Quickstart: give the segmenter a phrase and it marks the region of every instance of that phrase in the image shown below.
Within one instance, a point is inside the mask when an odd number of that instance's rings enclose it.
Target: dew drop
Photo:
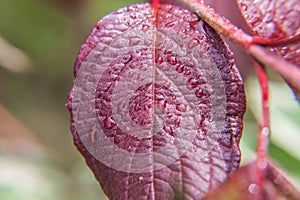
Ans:
[[[171,118],[172,117],[172,113],[169,112],[165,115],[169,118]]]
[[[251,194],[257,194],[259,190],[259,187],[255,184],[253,183],[249,185],[248,190]]]
[[[120,68],[119,66],[113,66],[112,69],[113,71],[118,72]]]
[[[272,22],[274,18],[274,14],[271,10],[270,12],[266,12],[265,16],[264,17],[264,22],[268,22],[266,23],[271,22]]]
[[[181,112],[186,112],[187,106],[188,105],[182,104],[176,104],[176,110],[180,111]]]
[[[263,160],[262,160],[258,162],[258,167],[263,170],[265,170],[266,169],[268,165],[267,161]]]
[[[174,135],[174,133],[171,127],[164,125],[163,129],[164,129],[165,132],[172,136]]]
[[[204,49],[205,51],[209,51],[210,47],[209,46],[205,46]]]
[[[149,30],[150,28],[150,26],[146,24],[143,24],[142,26],[142,30],[145,31]]]
[[[163,49],[164,45],[163,43],[158,43],[160,44],[156,45],[156,49],[159,50]]]
[[[116,124],[114,120],[113,121],[112,117],[106,116],[103,121],[104,123],[104,127],[108,129],[112,129],[115,125],[116,127]]]
[[[96,47],[96,44],[93,42],[88,42],[88,46],[93,49],[94,48]]]
[[[166,101],[164,100],[158,100],[157,103],[158,108],[162,110],[165,110],[166,106]]]
[[[276,24],[274,24],[276,23],[272,21],[266,24],[266,29],[271,32],[274,32]]]
[[[282,47],[282,49],[280,51],[281,55],[285,55],[289,52],[289,48],[287,47]]]
[[[132,55],[131,54],[127,54],[123,56],[123,63],[125,64],[129,63],[132,59]]]
[[[163,59],[160,54],[156,54],[156,62],[157,64],[161,64],[163,61]]]
[[[205,84],[206,82],[205,78],[200,75],[197,75],[197,81],[199,85],[201,84]]]
[[[130,38],[129,46],[130,44],[130,46],[134,46],[138,45],[141,41],[141,39],[137,37],[132,37],[134,38]]]
[[[196,97],[201,98],[204,94],[203,90],[201,88],[195,91],[195,93]]]
[[[241,8],[244,10],[242,11],[247,11],[248,9],[248,8],[247,4],[242,3],[241,6]]]
[[[121,137],[114,137],[114,142],[115,144],[119,144],[121,141]]]
[[[167,88],[170,88],[171,84],[172,83],[166,81],[166,83],[165,81],[163,85]]]
[[[197,135],[197,139],[201,141],[205,140],[206,139],[206,135],[200,130],[199,130]]]
[[[264,127],[262,130],[262,135],[265,135],[263,136],[269,137],[270,133],[270,129],[268,127]]]
[[[177,63],[177,58],[175,56],[171,55],[167,56],[167,62],[171,64],[172,65],[176,65]]]
[[[178,73],[182,73],[184,70],[184,65],[180,64],[182,65],[177,66],[176,70]]]
[[[186,26],[184,27],[182,32],[186,34],[188,34],[193,31],[194,27],[192,26],[190,25],[192,24],[186,24]]]
[[[200,42],[197,38],[193,38],[190,42],[189,40],[188,47],[188,48],[192,48],[199,44]]]
[[[189,78],[187,82],[187,87],[188,89],[192,89],[198,86],[198,82],[197,79],[193,78]]]
[[[177,22],[176,21],[172,21],[165,24],[166,27],[171,27],[175,25],[176,25]]]
[[[249,19],[249,23],[253,25],[251,26],[257,26],[255,25],[261,21],[262,20],[258,17],[254,17],[254,18]]]
[[[133,19],[136,19],[136,15],[132,14],[129,16]]]
[[[164,51],[164,54],[170,54],[174,53],[170,50],[168,49]]]
[[[192,71],[188,70],[186,72],[185,70],[185,75],[190,75],[192,73],[190,72]]]

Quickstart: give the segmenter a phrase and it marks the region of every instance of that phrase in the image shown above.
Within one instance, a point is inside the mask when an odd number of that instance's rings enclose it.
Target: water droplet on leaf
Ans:
[[[178,73],[182,73],[184,70],[184,65],[180,65],[178,66],[177,66],[176,70]]]
[[[195,93],[196,97],[201,98],[204,94],[203,90],[201,88],[195,91]]]
[[[145,24],[142,25],[142,30],[145,31],[149,30],[150,28],[150,26]]]
[[[198,84],[197,79],[193,78],[189,78],[187,82],[187,87],[188,89],[192,89],[198,86]]]
[[[132,55],[131,54],[127,54],[123,56],[123,60],[124,64],[125,64],[129,63],[132,59]]]
[[[177,24],[177,22],[176,21],[172,21],[165,24],[166,27],[171,27]]]
[[[110,129],[112,129],[115,125],[116,127],[116,124],[114,120],[113,120],[111,116],[106,116],[103,121],[104,125],[105,128]]]
[[[175,56],[171,55],[167,56],[167,62],[171,64],[172,65],[176,65],[177,63],[177,58]]]
[[[192,38],[194,39],[190,40],[188,44],[187,44],[189,48],[192,48],[201,43],[200,42],[200,41],[196,38]]]
[[[190,75],[192,73],[190,72],[192,71],[188,70],[186,72],[185,70],[185,75]]]

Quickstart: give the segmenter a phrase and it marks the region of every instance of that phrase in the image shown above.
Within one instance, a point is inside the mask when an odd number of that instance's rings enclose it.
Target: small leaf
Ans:
[[[281,40],[292,39],[293,37],[298,38],[300,31],[300,23],[299,19],[300,15],[300,9],[298,0],[276,0],[266,1],[262,0],[252,1],[242,0],[238,0],[242,13],[246,20],[254,35],[262,37],[275,43]],[[279,46],[275,48],[271,48],[271,51],[273,51],[287,60],[292,62],[297,65],[300,66],[299,52],[296,51],[300,48],[300,41],[298,41],[291,43],[293,44]]]
[[[300,5],[298,0],[273,0],[269,1],[261,0],[252,1],[246,0],[237,0],[241,11],[249,26],[255,36],[258,36],[267,43],[273,46],[268,48],[272,52],[290,62],[296,64],[300,69],[300,42],[299,38],[300,32]],[[291,86],[294,91],[300,100],[300,91],[298,91],[292,86]],[[285,80],[288,82],[290,80]]]
[[[300,199],[300,194],[292,184],[288,180],[285,176],[281,169],[270,160],[266,169],[266,178],[261,191],[262,197],[258,195],[260,195],[258,186],[255,184],[256,170],[256,162],[252,162],[240,168],[236,174],[231,177],[221,186],[217,189],[211,191],[204,200],[234,200],[247,199],[252,200],[256,199],[273,200],[296,200]]]
[[[239,143],[242,129],[242,120],[245,109],[245,100],[243,83],[232,58],[232,54],[217,33],[195,14],[185,9],[169,5],[160,5],[157,14],[149,4],[140,4],[126,7],[109,14],[99,21],[81,48],[74,67],[75,83],[69,95],[67,106],[71,114],[71,128],[74,138],[74,142],[110,199],[202,199],[211,188],[216,188],[231,174],[239,167],[240,157]]]

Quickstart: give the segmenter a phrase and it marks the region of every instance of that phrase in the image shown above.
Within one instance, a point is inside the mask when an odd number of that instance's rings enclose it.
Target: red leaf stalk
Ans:
[[[268,148],[270,135],[269,116],[269,95],[268,78],[266,73],[265,68],[258,63],[254,61],[253,60],[253,64],[256,70],[261,89],[262,97],[262,115],[259,127],[258,137],[257,152],[257,156],[256,179],[256,183],[259,189],[259,194],[258,192],[259,199],[263,199],[262,192],[263,185],[266,174],[267,164],[268,166],[267,160]]]
[[[158,9],[159,1],[160,0],[153,0],[152,2],[152,6],[154,10],[154,15],[153,13],[154,17],[154,22],[156,26],[156,18]]]

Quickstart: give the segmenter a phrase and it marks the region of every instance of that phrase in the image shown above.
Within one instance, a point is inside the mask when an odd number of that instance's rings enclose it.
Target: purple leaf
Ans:
[[[232,54],[218,34],[196,15],[187,10],[172,5],[160,5],[156,17],[150,4],[139,4],[123,8],[108,15],[99,21],[81,48],[74,67],[75,83],[69,95],[67,106],[71,114],[71,128],[75,144],[86,160],[109,199],[202,199],[209,190],[218,186],[238,168],[240,160],[239,142],[242,130],[242,120],[245,109],[245,98],[242,80],[232,58]]]
[[[300,194],[294,186],[290,183],[282,169],[271,161],[268,161],[268,165],[266,169],[266,177],[263,186],[261,190],[263,196],[259,198],[259,189],[255,182],[257,162],[252,162],[242,167],[220,187],[214,190],[210,191],[204,200],[235,200],[246,199],[253,200],[257,199],[272,200],[278,199],[291,200],[296,200],[300,199]]]
[[[247,23],[251,29],[254,35],[265,38],[266,42],[272,45],[269,49],[270,51],[290,62],[296,64],[300,69],[300,41],[299,37],[300,33],[300,7],[299,0],[268,0],[270,1],[260,0],[253,1],[245,0],[237,0],[241,11]],[[300,91],[298,91],[292,86],[295,92],[300,100]],[[285,80],[288,82],[290,80]]]

